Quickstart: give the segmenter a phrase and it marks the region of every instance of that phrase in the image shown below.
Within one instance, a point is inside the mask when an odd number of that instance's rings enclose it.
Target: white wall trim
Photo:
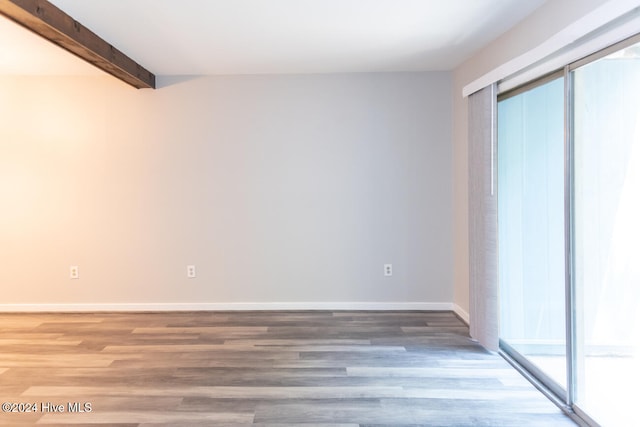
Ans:
[[[256,303],[246,303],[111,303],[75,304],[0,304],[0,312],[101,312],[114,311],[118,312],[131,311],[229,311],[252,310],[346,310],[390,310],[407,311],[411,310],[430,311],[455,311],[456,304],[444,302],[322,302],[314,303],[310,302]]]
[[[453,311],[463,320],[469,325],[470,319],[469,313],[463,309],[458,305],[454,303],[453,306]]]
[[[554,35],[536,47],[510,60],[485,74],[479,78],[464,86],[462,93],[464,98],[481,89],[517,73],[549,57],[588,34],[591,33],[640,6],[640,0],[610,0]],[[591,46],[592,52],[582,53],[587,55],[610,44],[613,44],[633,34],[621,35],[612,31],[610,40],[600,38],[601,46],[595,47]]]

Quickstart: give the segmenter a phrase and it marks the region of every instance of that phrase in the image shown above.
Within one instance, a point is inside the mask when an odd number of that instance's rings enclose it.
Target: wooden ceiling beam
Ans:
[[[51,3],[45,0],[0,0],[0,13],[8,18],[108,73],[125,82],[137,88],[155,88],[155,75],[114,47]]]

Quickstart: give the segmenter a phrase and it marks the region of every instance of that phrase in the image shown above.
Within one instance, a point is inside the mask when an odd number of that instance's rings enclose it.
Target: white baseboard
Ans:
[[[464,310],[458,305],[454,303],[453,305],[452,303],[453,309],[453,310],[461,319],[465,321],[468,326],[470,323],[470,318],[469,313]]]
[[[435,303],[423,302],[323,302],[294,302],[278,303],[271,303],[105,303],[83,304],[0,304],[0,312],[96,312],[119,311],[221,311],[262,310],[269,311],[282,310],[390,310],[407,311],[411,310],[430,311],[449,311],[453,310],[460,315],[454,304],[439,302]]]

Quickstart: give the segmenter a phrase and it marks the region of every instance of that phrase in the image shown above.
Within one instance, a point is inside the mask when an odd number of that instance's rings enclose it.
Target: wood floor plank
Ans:
[[[72,413],[54,414],[45,414],[38,421],[38,425],[54,423],[57,424],[73,425],[77,423],[100,423],[104,422],[111,423],[157,423],[159,422],[172,424],[177,426],[184,425],[189,425],[195,422],[206,422],[210,425],[221,424],[219,423],[229,424],[252,423],[254,418],[253,414],[233,413],[191,412],[143,411],[139,412],[127,411],[107,412],[104,411],[81,414]]]
[[[169,312],[124,313],[0,313],[0,401],[64,404],[90,401],[92,412],[0,413],[0,425],[101,426],[133,427],[150,426],[208,426],[215,425],[276,427],[455,426],[567,426],[575,425],[500,357],[483,349],[469,338],[467,326],[452,312],[392,311],[321,311]]]
[[[218,333],[227,336],[231,336],[244,333],[255,334],[267,333],[267,327],[257,326],[248,327],[246,326],[205,326],[183,327],[174,326],[172,327],[167,326],[165,327],[141,327],[133,329],[132,333],[137,334],[173,334],[178,333],[203,334],[201,333],[214,334]]]
[[[395,367],[347,367],[347,375],[355,377],[363,376],[374,377],[390,377],[394,376],[409,377],[442,378],[500,378],[504,377],[509,378],[513,378],[519,374],[507,366],[502,366],[502,368],[482,369],[472,368],[449,368],[438,366],[436,367],[413,368]]]

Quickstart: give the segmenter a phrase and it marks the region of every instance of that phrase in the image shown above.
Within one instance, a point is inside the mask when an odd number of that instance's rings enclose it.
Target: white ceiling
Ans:
[[[452,69],[542,4],[544,0],[190,0],[49,0],[77,20],[157,75],[289,73],[444,70]],[[90,74],[99,72],[68,54],[52,46],[5,19],[0,19],[0,74]]]

